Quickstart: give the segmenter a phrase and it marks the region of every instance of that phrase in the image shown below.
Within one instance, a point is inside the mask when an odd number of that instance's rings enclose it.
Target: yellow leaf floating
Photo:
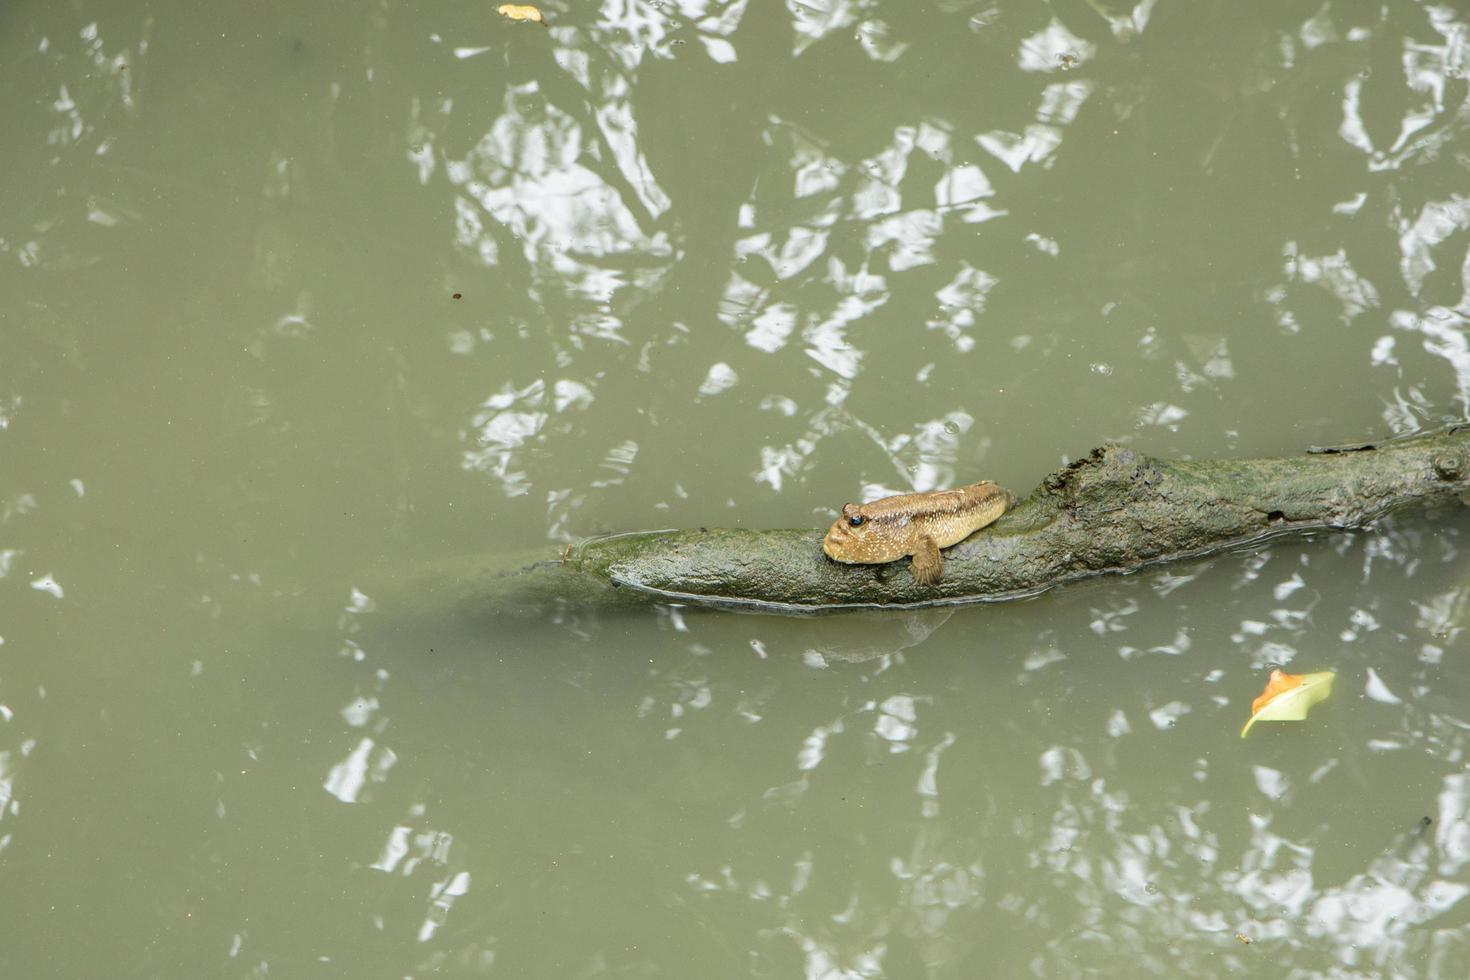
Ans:
[[[503,4],[497,7],[497,13],[513,21],[522,21],[539,23],[545,26],[545,21],[539,9],[532,5]]]
[[[1310,708],[1330,695],[1335,672],[1329,671],[1299,675],[1288,674],[1278,669],[1274,669],[1262,694],[1252,702],[1252,715],[1241,731],[1242,739],[1258,720],[1269,721],[1304,720]]]

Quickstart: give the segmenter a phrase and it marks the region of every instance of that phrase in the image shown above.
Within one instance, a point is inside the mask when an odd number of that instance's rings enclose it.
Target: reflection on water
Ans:
[[[555,321],[533,329],[531,310],[514,330],[549,330],[542,357],[556,362],[558,377],[515,377],[487,396],[468,424],[465,465],[495,476],[507,494],[522,495],[566,464],[551,456],[630,457],[640,445],[648,472],[666,471],[667,444],[685,442],[689,425],[716,425],[750,478],[772,492],[829,476],[835,459],[896,472],[899,480],[867,478],[863,490],[926,489],[963,479],[994,437],[989,419],[1033,414],[1042,392],[1027,381],[1047,358],[1075,359],[1043,307],[1025,318],[1043,331],[1007,331],[1017,300],[1000,298],[1032,275],[996,247],[1054,262],[1053,280],[1080,274],[1106,240],[1044,204],[1070,127],[1123,139],[1123,128],[1154,116],[1159,93],[1117,74],[1094,31],[994,8],[972,16],[968,27],[995,53],[1011,48],[1006,104],[1035,105],[1031,118],[999,126],[952,111],[937,97],[915,117],[873,106],[877,142],[859,149],[795,103],[761,118],[754,105],[731,108],[762,147],[752,169],[726,161],[718,194],[731,210],[720,241],[693,238],[713,229],[654,162],[662,117],[643,110],[668,98],[667,91],[637,88],[640,69],[693,73],[699,56],[678,48],[692,32],[712,65],[741,66],[741,47],[769,53],[771,21],[746,19],[737,4],[717,14],[670,5],[603,10],[595,22],[557,24],[546,37],[518,36],[552,74],[506,87],[504,108],[462,158],[441,147],[458,121],[450,104],[415,115],[412,151],[420,183],[454,188],[454,239],[478,264],[516,275]],[[1401,301],[1423,296],[1436,250],[1465,228],[1456,173],[1416,180],[1416,197],[1445,181],[1452,193],[1406,212],[1402,195],[1343,189],[1343,170],[1299,186],[1339,228],[1330,243],[1288,228],[1253,261],[1251,276],[1277,261],[1285,277],[1254,288],[1284,338],[1320,334],[1323,294],[1337,300],[1336,321],[1350,325],[1385,312],[1397,331],[1423,333],[1425,350],[1451,366],[1462,409],[1468,406],[1455,308]],[[1262,373],[1259,353],[1235,358],[1228,337],[1195,329],[1161,335],[1148,299],[1107,287],[1096,305],[1136,347],[1119,357],[1081,361],[1074,367],[1154,395],[1103,421],[1105,435],[1123,439],[1138,430],[1188,434],[1219,416],[1218,401]],[[1389,146],[1378,150],[1367,119],[1387,105],[1393,80],[1341,74],[1342,114],[1336,141],[1371,158],[1361,172],[1437,161],[1442,150],[1428,135],[1458,132],[1453,81],[1464,59],[1464,24],[1435,12],[1401,42],[1402,125]],[[1297,91],[1296,74],[1352,51],[1376,68],[1391,42],[1387,23],[1353,24],[1325,7],[1296,27],[1257,25],[1228,56],[1252,62],[1247,83],[1213,62],[1197,66],[1193,86],[1238,88],[1243,108]],[[894,23],[868,7],[793,8],[794,54],[849,30],[866,57],[897,64],[918,56]],[[666,291],[679,288],[695,242],[729,268],[718,296],[691,295],[693,318],[661,322]],[[689,377],[670,394],[711,405],[684,422],[626,397],[628,372]],[[1383,420],[1397,432],[1410,431],[1453,410],[1426,397],[1420,384],[1385,386]],[[1355,263],[1379,218],[1397,227],[1403,289],[1372,281]],[[1231,116],[1207,156],[1209,171],[1220,165],[1220,140],[1285,142],[1301,182],[1304,119],[1287,107],[1288,126],[1253,132]],[[559,540],[576,536],[575,509],[608,504],[573,487],[548,486],[549,528]],[[1108,17],[1109,43],[1142,44],[1154,12],[1150,3]],[[1403,369],[1392,333],[1363,340],[1370,367]],[[939,357],[944,345],[893,343],[916,317],[950,341],[957,356]],[[598,409],[601,425],[570,418],[560,441],[545,432],[553,384],[556,414]],[[897,385],[911,389],[918,416],[875,402],[872,392]],[[641,477],[665,511],[696,488]],[[467,355],[499,334],[460,329],[449,343]],[[710,316],[745,338],[744,351],[708,334]],[[962,436],[946,447],[925,446],[925,438],[945,430]],[[743,392],[752,378],[780,380],[778,390]],[[1215,433],[1237,444],[1243,418]],[[1271,195],[1252,192],[1250,207],[1270,207]]]
[[[1078,962],[1163,976],[1174,970],[1252,969],[1252,954],[1295,963],[1335,962],[1371,975],[1407,961],[1442,976],[1470,938],[1459,921],[1467,859],[1464,685],[1440,671],[1446,623],[1466,589],[1431,587],[1438,616],[1398,588],[1410,578],[1456,582],[1458,520],[1434,525],[1443,547],[1415,541],[1422,524],[1267,549],[1110,583],[1096,582],[1017,606],[799,620],[680,611],[489,640],[470,634],[436,648],[446,666],[439,680],[399,679],[343,710],[355,726],[398,731],[411,758],[441,737],[442,726],[398,718],[448,709],[475,732],[449,750],[498,805],[487,809],[417,791],[355,860],[383,874],[427,877],[423,923],[467,937],[459,949],[511,955],[520,931],[551,916],[568,930],[584,916],[618,924],[562,944],[568,968],[663,970],[691,958],[705,969],[859,977],[919,970],[962,976],[982,962],[1003,974],[1072,975]],[[1293,662],[1337,668],[1342,691],[1299,726],[1268,726],[1243,743],[1236,734],[1268,666]],[[532,894],[553,887],[574,867],[616,876],[626,915],[602,909],[603,890],[562,891],[555,911],[494,905],[492,917],[461,924],[451,887],[473,903],[480,848],[502,855],[491,863]],[[349,737],[328,781],[357,761],[358,786],[371,779],[372,739]],[[1342,588],[1342,581],[1371,573],[1373,592]],[[647,908],[685,939],[647,927]],[[508,846],[503,837],[530,825],[542,832]],[[370,662],[400,656],[367,640]]]
[[[1468,19],[1452,5],[1064,4],[610,2],[546,9],[547,28],[445,4],[386,9],[10,4],[0,36],[10,205],[0,215],[0,862],[4,976],[392,975],[877,977],[1070,976],[1464,976],[1469,853],[1463,512],[1449,508],[982,608],[795,620],[680,609],[614,617],[565,608],[545,622],[390,614],[369,599],[368,572],[648,526],[824,526],[844,501],[992,478],[1020,490],[1105,439],[1173,455],[1266,454],[1426,428],[1470,413],[1470,196],[1465,195]],[[1338,692],[1303,721],[1237,734],[1268,669],[1336,670]]]

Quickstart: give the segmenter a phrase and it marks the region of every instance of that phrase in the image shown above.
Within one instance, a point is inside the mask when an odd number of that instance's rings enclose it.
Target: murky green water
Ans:
[[[798,620],[671,609],[635,615],[403,620],[364,610],[383,576],[459,555],[544,548],[606,530],[706,525],[820,526],[847,500],[990,477],[1020,490],[1109,438],[1161,455],[1249,455],[1417,431],[1470,412],[1470,18],[1450,5],[1311,3],[672,2],[547,5],[550,27],[505,22],[490,5],[77,3],[0,7],[0,975],[7,977],[1386,977],[1464,977],[1470,960],[1470,688],[1465,515],[1450,510],[1072,588],[1008,606]],[[1270,665],[1338,672],[1336,694],[1305,721],[1237,733]]]

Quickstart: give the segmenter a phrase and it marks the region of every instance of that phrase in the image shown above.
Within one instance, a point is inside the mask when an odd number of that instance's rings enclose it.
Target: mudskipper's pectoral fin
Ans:
[[[935,540],[927,535],[919,538],[918,545],[911,558],[911,571],[915,579],[920,585],[931,586],[939,583],[942,576],[942,556]]]

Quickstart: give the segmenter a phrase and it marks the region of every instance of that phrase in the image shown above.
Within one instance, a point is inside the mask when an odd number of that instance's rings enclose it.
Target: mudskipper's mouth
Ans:
[[[843,541],[830,531],[824,539],[822,547],[824,554],[836,561],[849,564],[854,563],[842,554]]]

